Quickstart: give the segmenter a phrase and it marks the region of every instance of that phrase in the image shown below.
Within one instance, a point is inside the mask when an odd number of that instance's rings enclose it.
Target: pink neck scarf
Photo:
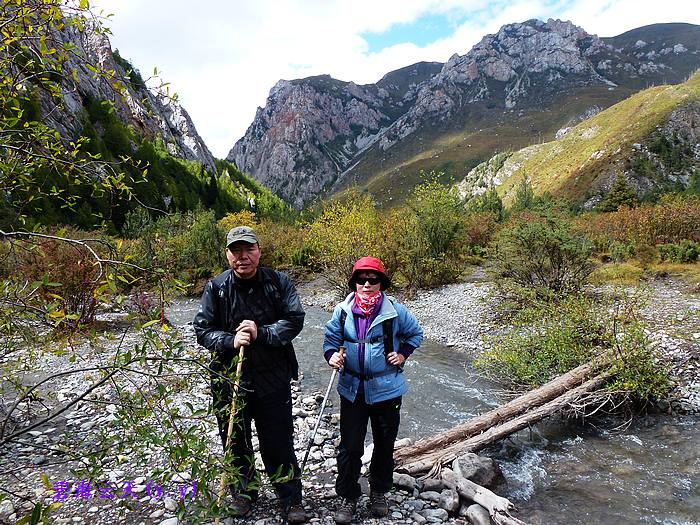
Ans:
[[[381,293],[382,292],[378,291],[371,295],[367,295],[363,293],[357,292],[355,294],[355,303],[367,318],[372,314],[374,309],[379,301],[381,297]]]

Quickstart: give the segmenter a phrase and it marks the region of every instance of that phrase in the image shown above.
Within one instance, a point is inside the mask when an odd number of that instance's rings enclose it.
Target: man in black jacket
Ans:
[[[285,274],[259,266],[261,251],[256,232],[247,226],[240,226],[229,230],[225,252],[231,268],[208,282],[204,290],[200,308],[193,321],[198,343],[212,351],[211,382],[214,409],[224,450],[232,392],[233,362],[241,346],[246,346],[239,392],[242,408],[231,439],[230,452],[241,475],[239,480],[232,484],[234,515],[246,515],[257,498],[258,483],[251,437],[251,421],[255,420],[261,454],[266,472],[274,484],[289,523],[303,523],[306,517],[303,507],[300,473],[293,446],[293,425],[290,380],[297,379],[298,366],[291,340],[301,331],[305,314],[293,283]]]

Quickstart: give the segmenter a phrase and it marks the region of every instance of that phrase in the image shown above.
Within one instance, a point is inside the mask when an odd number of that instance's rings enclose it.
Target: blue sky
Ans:
[[[427,13],[410,22],[393,24],[383,31],[368,31],[359,35],[368,43],[367,53],[377,53],[386,48],[403,43],[411,43],[419,47],[424,47],[436,41],[449,37],[466,17],[448,13]]]
[[[108,24],[112,31],[111,44],[145,76],[157,67],[192,118],[200,134],[216,157],[224,157],[251,124],[258,106],[264,106],[268,93],[278,80],[328,74],[338,79],[363,84],[376,82],[388,72],[421,61],[445,62],[455,53],[463,55],[486,34],[495,33],[504,24],[520,22],[533,18],[570,20],[588,32],[602,36],[613,36],[647,24],[665,22],[683,22],[700,24],[700,2],[692,0],[427,0],[211,0],[195,4],[188,0],[91,0],[98,8],[113,14]]]

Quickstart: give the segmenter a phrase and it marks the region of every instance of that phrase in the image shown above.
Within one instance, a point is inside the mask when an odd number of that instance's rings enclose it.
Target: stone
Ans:
[[[422,479],[423,483],[422,490],[427,491],[434,491],[438,492],[442,491],[445,486],[442,480],[437,478],[427,478],[423,480]]]
[[[419,511],[423,509],[425,505],[423,501],[419,500],[411,499],[404,502],[404,508],[415,511]]]
[[[400,489],[406,490],[412,493],[416,485],[416,479],[408,474],[399,473],[393,472],[393,485]]]
[[[191,479],[191,475],[189,473],[185,472],[180,472],[182,473],[177,473],[173,475],[171,481],[174,483],[184,483],[190,480]]]
[[[494,488],[503,477],[501,470],[491,458],[482,457],[472,453],[467,453],[453,460],[452,468],[457,476],[470,480],[477,484],[487,488]]]
[[[15,509],[13,504],[10,500],[6,499],[0,502],[0,520],[9,520],[9,516],[15,513]]]
[[[427,522],[426,518],[417,512],[415,512],[411,514],[411,518],[414,524],[418,525],[422,525],[426,523]]]
[[[440,498],[440,493],[439,493],[435,491],[426,491],[420,493],[420,498],[437,503],[439,502]]]
[[[436,509],[426,509],[420,512],[421,515],[425,517],[428,521],[433,522],[440,522],[445,521],[449,517],[447,511],[441,508]]]
[[[168,518],[160,522],[159,525],[178,525],[178,519],[175,517],[171,517],[173,518]]]
[[[441,508],[446,510],[451,513],[457,512],[459,508],[460,504],[459,495],[457,491],[453,489],[444,489],[440,494],[438,504]]]

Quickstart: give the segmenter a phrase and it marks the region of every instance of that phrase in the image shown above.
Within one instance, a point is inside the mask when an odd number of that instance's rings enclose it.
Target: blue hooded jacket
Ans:
[[[336,351],[342,343],[345,347],[345,368],[355,373],[345,371],[341,372],[338,383],[338,393],[353,403],[356,398],[360,384],[359,371],[363,370],[366,377],[364,385],[365,403],[372,404],[403,395],[408,388],[403,372],[397,367],[388,363],[385,358],[382,328],[382,322],[388,319],[393,319],[393,349],[398,350],[403,342],[414,348],[420,347],[423,337],[423,331],[415,317],[401,304],[391,297],[385,295],[378,313],[369,327],[364,341],[358,340],[352,309],[355,292],[348,294],[345,300],[337,305],[330,320],[326,324],[324,344],[324,353],[330,350]],[[363,368],[359,362],[359,344],[365,342]],[[342,310],[346,312],[345,326],[342,332],[340,324]]]

